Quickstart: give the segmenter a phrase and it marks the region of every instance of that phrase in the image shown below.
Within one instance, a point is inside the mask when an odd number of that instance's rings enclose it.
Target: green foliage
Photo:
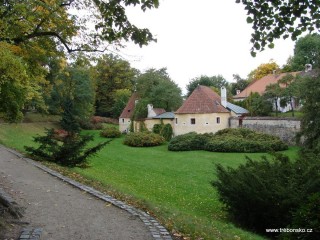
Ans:
[[[152,132],[158,134],[159,134],[164,137],[166,141],[170,141],[172,137],[173,133],[173,130],[171,124],[166,124],[160,123],[162,124],[155,124],[153,127]]]
[[[284,143],[277,137],[266,134],[260,133],[244,128],[239,128],[235,129],[230,128],[221,130],[214,134],[198,134],[193,132],[188,134],[180,135],[172,139],[167,147],[171,151],[182,151],[201,150],[205,150],[213,152],[257,152],[280,151],[288,149],[288,146]]]
[[[191,94],[198,85],[201,85],[215,88],[216,90],[216,91],[220,92],[220,88],[224,86],[227,87],[228,87],[228,82],[220,75],[210,77],[203,75],[202,76],[195,78],[191,80],[190,81],[187,86],[187,96],[190,96]]]
[[[136,80],[136,88],[140,98],[139,103],[140,101],[144,102],[145,106],[148,104],[152,104],[156,108],[163,108],[167,111],[171,111],[175,110],[181,106],[182,102],[181,90],[178,86],[169,76],[166,69],[163,68],[158,70],[154,69],[149,69],[144,73],[139,75]]]
[[[252,46],[251,52],[254,57],[257,51],[264,50],[266,46],[273,47],[274,40],[281,37],[285,39],[289,37],[294,40],[304,32],[312,32],[320,28],[319,12],[320,4],[319,2],[306,0],[296,1],[287,1],[255,0],[251,1],[243,0],[236,0],[236,2],[244,4],[248,15],[247,22],[252,25],[254,32],[251,39]]]
[[[103,50],[106,44],[117,42],[131,40],[136,44],[145,45],[149,42],[154,40],[154,38],[148,29],[140,29],[131,23],[127,17],[124,6],[139,6],[144,11],[149,9],[158,7],[160,1],[156,0],[137,1],[133,0],[114,1],[108,2],[100,0],[90,1],[75,0],[71,1],[53,0],[54,1],[28,0],[19,0],[15,1],[2,1],[0,8],[1,21],[0,36],[0,41],[13,42],[15,45],[32,43],[38,40],[54,38],[58,44],[69,52],[80,51],[88,51]],[[67,11],[70,9],[76,9],[83,12],[80,16],[77,12]],[[96,30],[93,33],[92,26]],[[76,35],[78,39],[73,39]]]
[[[187,151],[200,150],[204,150],[204,146],[205,146],[209,139],[213,137],[213,134],[198,134],[195,132],[190,132],[190,133],[179,135],[171,139],[168,146],[168,150],[173,151]]]
[[[135,106],[134,111],[133,118],[134,120],[138,120],[143,119],[147,117],[148,113],[147,105],[150,103],[149,99],[145,98],[141,99],[139,99]]]
[[[251,117],[252,116],[269,116],[272,112],[272,103],[265,98],[266,97],[261,96],[257,93],[250,93],[249,97],[248,97],[244,100],[240,102],[237,102],[237,105],[241,106],[248,110]]]
[[[57,133],[54,129],[48,129],[45,136],[40,136],[34,137],[34,142],[35,142],[41,145],[37,148],[33,147],[25,147],[25,150],[32,156],[39,160],[44,160],[54,162],[61,165],[71,167],[86,167],[88,163],[88,158],[95,154],[103,148],[110,141],[100,143],[94,147],[90,148],[85,148],[89,141],[93,141],[93,136],[91,135],[70,134],[66,132],[62,134]]]
[[[127,134],[125,138],[123,143],[126,145],[134,147],[147,147],[158,146],[164,143],[165,141],[165,139],[161,136],[157,134],[148,132],[134,132],[136,133],[131,133]]]
[[[0,42],[0,103],[0,113],[2,117],[11,122],[15,122],[20,121],[23,117],[22,110],[25,103],[29,84],[29,78],[26,72],[26,68],[22,60],[13,54],[9,49],[10,45],[6,44]]]
[[[316,67],[320,66],[320,35],[315,33],[316,34],[309,34],[303,37],[299,38],[299,40],[295,42],[294,54],[293,58],[291,60],[290,64],[292,71],[301,71],[305,69],[305,64],[311,64]]]
[[[133,81],[137,74],[137,70],[131,68],[130,63],[112,54],[102,56],[98,61],[97,64],[94,68],[96,82],[97,86],[96,91],[96,114],[102,116],[115,117],[119,117],[125,105],[131,94],[131,90],[133,89]]]
[[[303,155],[296,161],[291,161],[286,157],[277,153],[271,161],[264,156],[261,161],[255,161],[248,159],[246,164],[240,166],[236,169],[228,167],[226,168],[221,165],[216,165],[218,180],[213,182],[213,186],[218,190],[221,200],[226,206],[227,210],[234,221],[244,227],[261,233],[266,234],[266,229],[283,227],[302,228],[318,227],[319,226],[315,221],[319,220],[318,216],[319,204],[320,174],[319,158],[310,158]],[[298,233],[295,233],[295,239],[300,239]],[[306,200],[309,195],[311,197]]]
[[[222,130],[218,131],[207,143],[205,147],[207,151],[220,152],[261,152],[276,151],[280,151],[288,149],[288,146],[284,143],[277,137],[270,135],[253,131],[249,129],[243,128],[229,128]]]
[[[299,83],[299,90],[300,94],[299,96],[303,101],[302,114],[303,112],[302,121],[302,126],[301,133],[305,138],[304,144],[306,148],[311,149],[317,153],[320,153],[320,104],[319,106],[320,98],[320,76],[318,71],[314,77],[308,76],[298,79]]]
[[[107,127],[105,128],[100,132],[100,136],[108,138],[119,138],[121,135],[121,133],[118,128],[112,127]]]
[[[289,227],[292,229],[305,229],[306,232],[300,233],[298,235],[298,239],[305,240],[316,240],[319,238],[320,230],[320,192],[314,193],[309,196],[300,206],[293,214],[293,218],[292,222]],[[293,239],[297,237],[297,233],[289,233],[281,234],[281,239]]]

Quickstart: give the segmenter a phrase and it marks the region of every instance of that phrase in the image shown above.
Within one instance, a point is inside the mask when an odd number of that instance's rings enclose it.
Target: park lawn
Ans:
[[[225,166],[236,167],[240,164],[245,162],[246,155],[254,159],[260,159],[261,153],[250,154],[232,153],[215,153],[203,151],[179,152],[171,152],[167,150],[167,145],[149,148],[133,148],[122,144],[123,138],[114,140],[109,144],[90,161],[90,167],[85,169],[77,168],[71,169],[91,180],[99,182],[107,188],[115,189],[122,196],[131,196],[140,202],[171,230],[175,230],[188,235],[194,239],[201,237],[205,239],[249,239],[264,239],[259,236],[241,229],[229,222],[217,193],[209,182],[216,179],[215,172],[215,164],[221,164]],[[10,126],[4,131],[0,125],[0,140],[8,146],[23,150],[23,145],[32,145],[31,135],[42,132],[39,125],[33,127],[16,125],[13,130],[9,130]],[[95,143],[106,140],[99,136],[99,131],[83,131],[95,134]],[[291,148],[285,153],[292,157],[297,155],[298,148]],[[25,139],[21,141],[17,139]]]

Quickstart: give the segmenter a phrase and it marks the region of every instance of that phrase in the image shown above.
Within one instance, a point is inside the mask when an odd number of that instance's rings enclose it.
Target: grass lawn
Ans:
[[[166,145],[149,148],[133,148],[122,144],[123,138],[114,140],[109,144],[91,160],[91,167],[84,169],[76,168],[72,170],[94,181],[98,181],[104,186],[115,190],[122,196],[131,196],[159,218],[169,229],[178,231],[188,235],[193,239],[200,237],[207,239],[264,239],[259,236],[241,229],[230,223],[226,217],[226,213],[223,209],[223,205],[219,202],[217,193],[210,183],[215,177],[215,164],[219,163],[225,166],[236,167],[240,164],[245,162],[246,155],[254,159],[260,159],[261,153],[250,154],[230,153],[215,153],[203,151],[181,152],[169,152]],[[32,145],[32,135],[43,132],[44,125],[38,124],[0,125],[0,141],[6,145],[23,151],[23,145]],[[297,155],[298,148],[293,147],[283,153],[293,157]],[[105,140],[99,136],[99,131],[84,131],[95,134],[95,143]]]

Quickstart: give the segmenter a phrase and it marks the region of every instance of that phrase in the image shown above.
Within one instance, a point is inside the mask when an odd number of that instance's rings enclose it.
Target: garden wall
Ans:
[[[236,117],[231,117],[229,120],[229,127],[234,128],[242,127],[251,129],[257,131],[277,136],[285,142],[291,145],[296,145],[296,135],[300,130],[301,121],[295,118],[283,118],[261,117],[246,117],[242,118]]]

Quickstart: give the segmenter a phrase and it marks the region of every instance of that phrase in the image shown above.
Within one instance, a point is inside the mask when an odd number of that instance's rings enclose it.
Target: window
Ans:
[[[190,121],[191,119],[191,123],[192,125],[196,124],[196,122],[195,118],[191,118]]]
[[[125,119],[123,118],[122,118],[122,122],[123,124]]]
[[[220,124],[220,117],[217,117],[216,119],[216,123],[219,124]]]
[[[175,124],[178,124],[178,120],[179,119],[175,118]]]

